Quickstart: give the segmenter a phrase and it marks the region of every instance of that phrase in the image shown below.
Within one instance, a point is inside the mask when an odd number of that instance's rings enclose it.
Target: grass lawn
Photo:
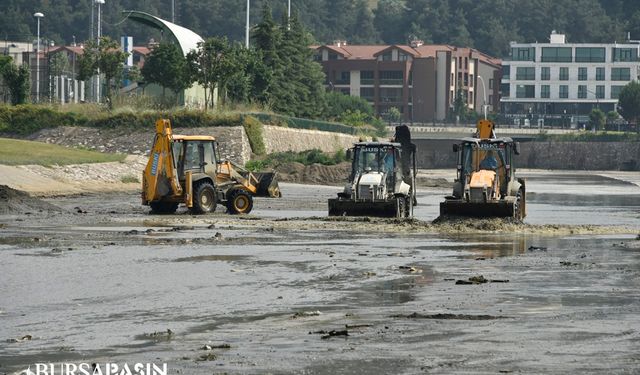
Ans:
[[[122,154],[110,154],[64,147],[62,146],[37,142],[12,139],[0,138],[0,164],[9,165],[20,165],[33,164],[45,166],[90,163],[121,161],[125,159],[126,155]]]

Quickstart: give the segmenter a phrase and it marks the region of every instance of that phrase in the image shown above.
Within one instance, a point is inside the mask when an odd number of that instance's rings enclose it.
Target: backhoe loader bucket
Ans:
[[[500,217],[502,218],[515,217],[515,206],[514,201],[505,200],[489,202],[467,202],[463,200],[453,199],[449,199],[440,203],[440,216],[483,217]]]
[[[328,200],[328,212],[329,216],[364,216],[387,217],[400,217],[398,200],[382,201],[363,201],[345,200],[337,198]]]
[[[255,195],[259,197],[267,197],[278,198],[282,196],[280,191],[276,172],[258,172],[253,174],[258,181],[257,186],[257,190]]]

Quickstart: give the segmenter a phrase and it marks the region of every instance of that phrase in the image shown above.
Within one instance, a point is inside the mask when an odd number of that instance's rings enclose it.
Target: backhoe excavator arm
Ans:
[[[172,130],[169,120],[161,119],[156,122],[156,133],[149,160],[143,173],[143,187],[142,198],[143,204],[169,196],[182,196],[183,190],[179,183],[178,174],[174,162],[172,146]]]

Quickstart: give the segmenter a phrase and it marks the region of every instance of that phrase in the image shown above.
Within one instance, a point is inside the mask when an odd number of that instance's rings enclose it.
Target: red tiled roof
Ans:
[[[138,53],[143,55],[147,55],[150,53],[151,49],[145,46],[134,46],[133,48],[133,52]]]

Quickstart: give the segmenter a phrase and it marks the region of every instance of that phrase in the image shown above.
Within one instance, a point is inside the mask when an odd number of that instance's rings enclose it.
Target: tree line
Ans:
[[[406,43],[411,38],[419,38],[428,43],[451,44],[465,47],[469,46],[498,57],[508,56],[510,41],[529,42],[546,41],[552,30],[566,34],[571,42],[622,42],[629,31],[633,39],[640,39],[640,3],[636,0],[379,0],[291,0],[292,7],[299,15],[299,20],[309,28],[317,43],[330,43],[335,40],[345,40],[352,44],[363,43]],[[175,18],[177,23],[193,30],[203,36],[225,36],[232,41],[244,41],[246,1],[231,0],[111,0],[102,5],[103,34],[116,38],[122,35],[132,35],[137,45],[146,43],[149,38],[161,39],[161,35],[150,28],[127,20],[125,10],[141,10],[168,20]],[[3,0],[0,6],[0,38],[11,41],[32,40],[35,36],[35,22],[32,15],[37,11],[44,13],[41,35],[60,44],[89,39],[91,32],[91,0],[60,0],[44,2],[40,0]],[[252,0],[251,25],[260,23],[263,4],[269,1],[274,9],[274,18],[279,19],[286,10],[287,0]],[[172,14],[172,2],[176,4]]]

